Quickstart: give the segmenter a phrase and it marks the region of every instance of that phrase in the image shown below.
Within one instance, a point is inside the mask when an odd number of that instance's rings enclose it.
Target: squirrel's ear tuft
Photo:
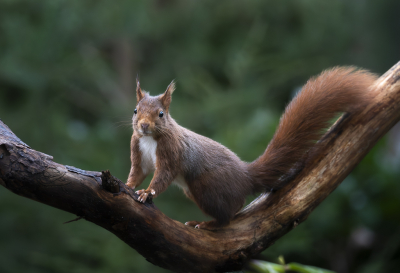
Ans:
[[[169,85],[164,93],[160,96],[160,100],[164,107],[168,110],[170,104],[172,99],[172,93],[174,92],[175,88],[175,83],[173,80]]]
[[[139,78],[137,75],[136,82],[136,91],[137,103],[145,97],[145,93],[141,90],[139,79]]]

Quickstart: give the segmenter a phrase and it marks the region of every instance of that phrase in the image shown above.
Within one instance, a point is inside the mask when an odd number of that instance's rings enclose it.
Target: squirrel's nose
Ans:
[[[149,124],[147,123],[142,123],[141,126],[143,130],[146,130],[149,126]]]

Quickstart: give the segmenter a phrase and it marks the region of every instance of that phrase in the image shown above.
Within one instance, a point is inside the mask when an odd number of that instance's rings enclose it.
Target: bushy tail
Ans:
[[[305,154],[321,137],[324,129],[328,127],[328,122],[334,118],[339,112],[351,112],[361,108],[367,104],[373,97],[373,92],[369,89],[376,79],[375,75],[364,70],[358,70],[353,67],[340,67],[325,71],[318,76],[310,79],[294,99],[290,102],[281,118],[279,125],[274,136],[263,155],[253,162],[248,165],[248,171],[254,180],[255,191],[274,189],[280,189],[283,185],[282,176],[289,173],[296,163],[300,162],[304,158]]]

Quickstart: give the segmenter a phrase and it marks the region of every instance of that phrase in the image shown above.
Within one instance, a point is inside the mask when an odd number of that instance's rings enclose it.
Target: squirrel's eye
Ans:
[[[163,117],[164,114],[163,111],[160,111],[159,116],[160,118]]]
[[[137,114],[137,109],[134,109],[134,114]]]

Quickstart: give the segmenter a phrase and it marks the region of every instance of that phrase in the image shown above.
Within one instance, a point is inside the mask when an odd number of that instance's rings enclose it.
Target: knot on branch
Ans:
[[[102,171],[102,177],[101,175],[102,185],[103,189],[112,193],[120,193],[120,183],[122,183],[120,180],[113,176],[111,174],[109,170],[105,170],[107,171]]]

